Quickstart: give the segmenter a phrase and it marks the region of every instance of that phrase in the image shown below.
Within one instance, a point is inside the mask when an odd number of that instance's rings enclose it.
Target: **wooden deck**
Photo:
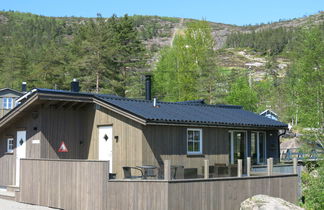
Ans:
[[[103,161],[69,160],[35,160],[23,159],[21,163],[21,172],[25,175],[21,177],[21,182],[20,193],[18,193],[17,200],[21,202],[70,210],[125,210],[180,210],[184,209],[189,210],[194,210],[198,209],[207,210],[217,210],[238,209],[241,202],[247,198],[259,194],[264,194],[282,198],[293,203],[297,202],[297,174],[250,177],[229,177],[223,178],[201,179],[163,180],[108,180],[108,163]]]

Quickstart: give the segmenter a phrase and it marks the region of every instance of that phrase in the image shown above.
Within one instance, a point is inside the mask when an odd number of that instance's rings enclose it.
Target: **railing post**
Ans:
[[[267,168],[268,176],[271,176],[272,175],[273,167],[273,158],[268,158],[267,161]]]
[[[297,164],[298,162],[296,157],[294,157],[293,160],[293,174],[297,174]]]
[[[170,160],[164,160],[164,179],[167,180],[171,180],[171,167]]]
[[[247,157],[247,176],[250,176],[251,166],[251,157]]]
[[[204,178],[207,179],[209,178],[209,160],[204,160]]]
[[[237,166],[238,174],[237,172],[238,177],[242,177],[242,159],[238,159],[238,168]]]

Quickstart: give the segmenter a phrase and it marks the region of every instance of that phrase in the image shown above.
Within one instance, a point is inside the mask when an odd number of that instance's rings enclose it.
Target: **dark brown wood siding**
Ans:
[[[142,126],[138,123],[134,121],[99,106],[94,106],[97,108],[93,114],[94,121],[92,129],[91,142],[89,149],[89,159],[98,159],[98,150],[99,148],[98,143],[99,141],[98,136],[99,132],[98,127],[101,126],[108,125],[112,126],[113,130],[113,162],[112,171],[118,175],[116,176],[120,178],[122,175],[122,166],[131,166],[142,165],[142,140],[143,142],[142,133]]]
[[[221,128],[202,128],[203,147],[202,151],[202,155],[187,155],[187,128],[191,127],[173,126],[147,126],[144,128],[143,155],[143,164],[161,165],[164,160],[171,160],[172,165],[183,165],[187,168],[199,168],[199,171],[204,164],[203,160],[208,159],[211,165],[215,163],[228,163],[229,159],[229,151],[228,130]]]
[[[62,108],[57,109],[54,107],[50,107],[42,108],[41,111],[41,158],[58,159],[88,159],[89,143],[91,136],[93,121],[92,117],[90,117],[93,113],[93,105],[88,105],[82,109],[76,109],[70,108],[66,109]],[[58,152],[59,147],[62,141],[64,142],[69,152],[63,153]]]

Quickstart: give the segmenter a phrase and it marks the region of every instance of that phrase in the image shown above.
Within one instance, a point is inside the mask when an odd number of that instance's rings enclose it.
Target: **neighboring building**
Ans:
[[[266,117],[270,119],[277,120],[278,122],[278,118],[279,119],[277,114],[271,110],[269,109],[266,110],[260,113],[260,115]]]
[[[9,88],[3,88],[5,89],[0,89],[0,118],[2,117],[10,111],[15,107],[15,102],[17,99],[23,95],[24,94],[20,92]]]
[[[19,158],[66,159],[77,159],[110,160],[110,173],[116,173],[118,178],[122,177],[122,166],[152,165],[162,166],[164,160],[171,160],[174,165],[179,164],[189,168],[201,168],[201,163],[207,158],[211,164],[220,163],[235,164],[237,160],[251,156],[254,164],[265,164],[268,157],[279,158],[278,130],[287,128],[286,124],[272,120],[251,112],[243,110],[240,106],[220,105],[207,105],[200,100],[174,103],[148,100],[140,100],[124,98],[118,96],[76,92],[78,88],[73,84],[74,91],[65,91],[45,89],[35,89],[25,95],[19,106],[0,120],[0,159],[6,156],[10,156],[18,161],[12,169],[14,173],[19,174]],[[62,141],[69,152],[59,152],[62,147]]]

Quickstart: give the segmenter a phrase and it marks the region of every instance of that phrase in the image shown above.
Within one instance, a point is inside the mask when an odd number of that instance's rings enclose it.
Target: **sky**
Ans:
[[[115,14],[122,17],[124,14],[133,15],[154,15],[172,17],[178,17],[198,19],[204,19],[208,21],[240,25],[256,24],[272,22],[280,20],[284,20],[311,15],[324,10],[324,0],[0,0],[0,10],[11,10],[23,12],[28,12],[41,15],[50,16],[59,16],[94,17],[99,13],[104,17],[109,17]]]

